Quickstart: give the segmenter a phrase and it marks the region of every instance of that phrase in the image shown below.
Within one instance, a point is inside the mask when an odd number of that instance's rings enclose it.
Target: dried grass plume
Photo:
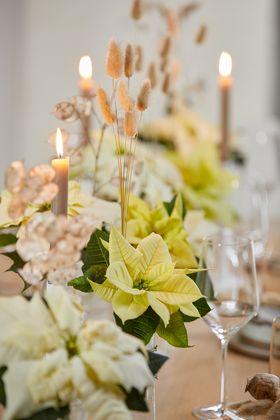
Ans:
[[[112,124],[115,122],[116,118],[115,114],[112,112],[110,104],[106,93],[104,89],[98,87],[97,92],[97,97],[98,101],[101,111],[104,122],[108,124]]]
[[[195,42],[200,45],[201,44],[203,44],[206,39],[208,31],[208,29],[206,25],[201,25],[199,28],[199,29],[196,36]]]
[[[124,122],[124,132],[126,136],[131,137],[135,137],[137,134],[138,117],[138,113],[134,110],[134,111],[125,113]]]
[[[141,45],[136,45],[135,48],[135,67],[136,71],[141,71],[143,67],[143,58],[144,54],[143,53],[143,49]]]
[[[178,15],[179,19],[184,19],[188,17],[189,17],[189,15],[196,11],[200,6],[198,3],[195,2],[187,4],[180,9]]]
[[[133,2],[131,10],[131,16],[134,20],[138,20],[141,19],[143,12],[143,1],[141,0],[133,0]]]
[[[128,91],[127,85],[124,80],[120,80],[117,87],[117,94],[119,102],[121,106],[125,112],[130,112],[133,110],[134,106],[134,102],[130,97]]]
[[[157,83],[157,73],[156,66],[155,62],[151,62],[149,65],[148,69],[147,76],[150,81],[151,85],[151,88],[154,89],[156,87]]]
[[[140,112],[142,112],[146,110],[149,104],[149,98],[151,90],[151,83],[149,79],[147,79],[142,83],[137,99],[137,107]]]
[[[171,80],[170,73],[168,72],[166,73],[165,73],[162,85],[162,92],[166,94],[168,94],[169,93]]]
[[[106,67],[107,75],[114,79],[118,79],[121,77],[123,69],[123,55],[121,50],[120,47],[114,39],[110,41],[107,54]]]
[[[126,77],[129,78],[134,74],[135,68],[135,58],[134,49],[133,47],[129,42],[126,47],[125,53],[124,68],[124,72]]]

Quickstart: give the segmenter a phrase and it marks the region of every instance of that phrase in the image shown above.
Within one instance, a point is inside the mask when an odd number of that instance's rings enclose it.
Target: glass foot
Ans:
[[[193,409],[192,413],[195,418],[202,420],[218,419],[229,420],[241,420],[242,418],[238,416],[232,411],[229,409],[224,409],[222,405],[218,404],[213,406],[208,407],[204,407]]]

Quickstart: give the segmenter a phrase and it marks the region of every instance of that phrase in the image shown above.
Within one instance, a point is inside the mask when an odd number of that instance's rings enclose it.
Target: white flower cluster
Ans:
[[[24,212],[29,203],[39,206],[52,201],[58,191],[57,185],[53,182],[55,177],[55,171],[48,165],[43,164],[35,167],[28,171],[26,169],[21,161],[13,161],[6,172],[5,181],[7,190],[13,195],[10,202],[8,211],[11,218],[16,218],[21,216]]]
[[[27,224],[22,226],[18,233],[19,238],[16,245],[17,252],[26,263],[20,273],[26,282],[30,284],[36,284],[46,276],[48,281],[55,284],[62,284],[80,275],[80,263],[81,251],[86,245],[95,229],[100,226],[100,222],[98,222],[91,217],[86,215],[79,215],[69,218],[63,215],[56,216],[50,212],[36,213],[30,218]]]
[[[68,405],[75,399],[80,400],[85,411],[96,420],[127,420],[133,418],[125,405],[126,394],[123,390],[129,392],[134,388],[142,392],[153,383],[153,378],[145,357],[145,349],[141,341],[122,332],[120,328],[110,321],[82,321],[82,309],[72,301],[62,286],[52,286],[45,294],[46,304],[37,292],[30,301],[20,296],[10,298],[0,297],[0,323],[1,327],[0,344],[0,366],[8,366],[3,378],[7,400],[4,416],[4,420],[27,417],[40,410],[51,407],[57,408]]]

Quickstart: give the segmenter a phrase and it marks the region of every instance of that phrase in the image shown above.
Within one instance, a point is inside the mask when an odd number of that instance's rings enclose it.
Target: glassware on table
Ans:
[[[214,406],[197,408],[193,410],[193,415],[199,419],[218,419],[216,418],[239,419],[230,409],[226,396],[226,385],[225,364],[229,340],[236,333],[255,316],[257,315],[259,307],[259,291],[255,261],[253,241],[250,239],[237,236],[230,231],[226,230],[221,230],[218,234],[213,237],[206,239],[203,244],[200,260],[200,267],[203,268],[207,267],[208,271],[202,271],[197,274],[197,282],[200,286],[205,284],[210,280],[212,284],[212,296],[208,297],[208,302],[212,309],[203,319],[211,329],[221,342],[222,356],[221,388],[220,393],[220,402]]]
[[[280,377],[280,315],[273,320],[272,327],[272,335],[270,347],[269,372],[272,374],[274,374]]]

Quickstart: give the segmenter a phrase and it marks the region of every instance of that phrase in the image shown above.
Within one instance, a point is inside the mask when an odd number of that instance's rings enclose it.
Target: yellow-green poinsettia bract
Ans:
[[[140,241],[136,249],[113,227],[110,234],[109,245],[109,266],[106,273],[106,279],[101,285],[89,280],[93,290],[102,298],[112,303],[113,310],[123,323],[128,320],[137,318],[141,315],[150,307],[157,313],[167,327],[170,319],[170,315],[180,309],[185,314],[194,317],[201,317],[193,302],[201,298],[202,294],[194,281],[180,270],[175,269],[175,265],[172,261],[167,245],[160,235],[153,233]]]
[[[176,264],[176,268],[197,268],[197,262],[194,254],[187,240],[187,233],[184,227],[183,220],[183,203],[181,195],[179,193],[176,198],[174,206],[170,215],[163,203],[159,204],[156,208],[151,210],[146,202],[138,197],[133,196],[130,198],[130,202],[128,214],[127,233],[127,237],[129,242],[134,245],[138,244],[141,240],[153,232],[157,233],[163,238],[166,243],[173,262]]]

